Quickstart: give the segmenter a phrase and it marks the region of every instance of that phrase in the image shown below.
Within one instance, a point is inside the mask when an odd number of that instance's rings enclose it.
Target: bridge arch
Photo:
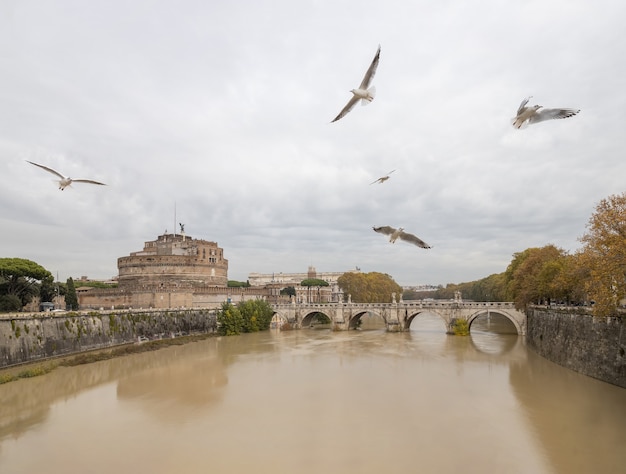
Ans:
[[[484,354],[492,356],[495,355],[502,355],[512,351],[521,343],[521,339],[517,336],[512,334],[507,334],[497,339],[496,341],[487,335],[483,334],[478,335],[470,331],[469,339],[472,346],[478,351]]]
[[[328,314],[324,311],[320,311],[318,307],[318,309],[306,312],[302,318],[301,327],[308,327],[312,325],[312,323],[318,314],[323,314],[329,320],[329,324],[333,322],[332,314]]]
[[[275,329],[279,329],[289,322],[287,317],[277,311],[274,311],[270,322],[270,328]]]
[[[518,335],[523,335],[524,333],[523,329],[520,324],[515,317],[510,314],[505,310],[499,309],[496,310],[491,309],[481,309],[471,314],[467,319],[469,329],[471,334],[471,325],[475,319],[482,315],[496,314],[504,317],[512,323]]]
[[[427,313],[432,314],[438,317],[443,323],[445,328],[447,329],[449,322],[445,315],[435,309],[427,308],[429,309],[422,309],[416,312],[412,313],[406,317],[405,330],[409,330],[412,322],[417,317],[421,314]]]
[[[379,312],[368,308],[367,310],[359,311],[350,316],[348,324],[348,329],[355,329],[359,328],[359,321],[361,321],[363,316],[371,313],[382,321],[385,327],[387,326],[387,320],[383,312]]]

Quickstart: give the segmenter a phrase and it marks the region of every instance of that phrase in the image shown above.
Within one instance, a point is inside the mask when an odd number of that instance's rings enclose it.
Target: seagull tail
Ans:
[[[529,121],[527,120],[521,121],[523,122],[519,122],[519,119],[516,117],[511,119],[511,123],[514,128],[519,129],[524,129],[528,127]]]
[[[376,93],[376,89],[374,85],[367,90],[368,94],[368,96],[366,99],[362,99],[360,104],[364,106],[367,105],[374,100]]]

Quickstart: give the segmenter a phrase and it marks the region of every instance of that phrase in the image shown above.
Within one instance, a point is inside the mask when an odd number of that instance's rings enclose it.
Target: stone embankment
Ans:
[[[575,308],[565,308],[561,309],[540,307],[530,307],[527,312],[527,329],[526,340],[528,347],[540,355],[551,361],[575,371],[618,386],[626,388],[626,340],[625,317],[605,318],[596,318],[582,311],[578,312]]]
[[[7,315],[0,317],[0,368],[49,358],[151,339],[156,339],[186,334],[212,332],[216,330],[216,310],[194,309],[192,310],[170,310],[98,311],[60,314],[54,313],[37,313],[25,315]]]

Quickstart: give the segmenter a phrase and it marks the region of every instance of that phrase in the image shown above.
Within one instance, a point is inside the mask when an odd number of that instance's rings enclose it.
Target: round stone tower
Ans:
[[[161,235],[154,241],[145,242],[144,249],[138,252],[133,252],[128,256],[118,258],[119,288],[142,287],[146,288],[163,286],[227,286],[228,261],[223,257],[223,249],[219,248],[216,242],[194,239],[184,234],[165,234]]]

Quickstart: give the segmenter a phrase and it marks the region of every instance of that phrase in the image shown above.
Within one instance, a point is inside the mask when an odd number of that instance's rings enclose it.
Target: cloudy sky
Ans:
[[[69,276],[107,279],[117,274],[117,258],[142,249],[144,243],[184,222],[187,235],[217,242],[229,261],[229,279],[246,280],[250,272],[303,272],[312,264],[319,272],[359,269],[389,273],[400,285],[461,283],[504,271],[515,252],[551,243],[574,252],[598,201],[626,190],[626,37],[623,33],[626,3],[616,0],[425,1],[314,0],[310,1],[100,0],[0,0],[0,256],[33,259],[64,281]],[[522,99],[532,95],[531,104],[582,109],[576,117],[534,124],[523,130],[512,129],[511,121]],[[375,81],[377,97],[368,107],[358,106],[339,122],[331,123],[360,82],[380,43],[382,50]],[[427,251],[399,241],[392,245],[371,226],[402,226],[434,247]],[[25,162],[42,163],[74,178],[88,178],[108,183],[106,187],[78,183],[59,192],[52,175]],[[373,180],[395,169],[387,183],[370,185]]]

